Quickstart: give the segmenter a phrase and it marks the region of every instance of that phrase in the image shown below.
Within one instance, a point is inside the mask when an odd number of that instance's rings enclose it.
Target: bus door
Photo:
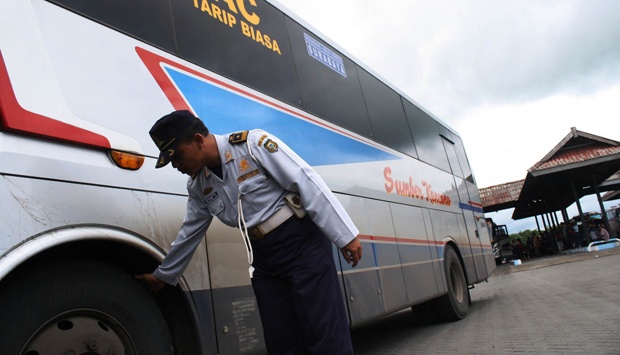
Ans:
[[[486,227],[486,222],[482,210],[482,205],[476,201],[480,201],[477,188],[464,179],[463,184],[463,189],[459,188],[459,195],[461,199],[461,205],[466,223],[477,272],[478,278],[477,282],[488,278],[489,274],[493,271],[495,263],[492,254],[489,233]]]
[[[485,235],[489,233],[486,230],[482,231],[478,230],[478,226],[475,213],[482,215],[482,205],[472,200],[469,192],[467,180],[463,178],[463,171],[455,149],[455,145],[452,141],[441,135],[442,140],[457,188],[459,197],[459,208],[462,210],[465,224],[462,232],[466,233],[469,243],[469,251],[471,256],[475,271],[466,268],[470,284],[488,278],[488,273],[484,257],[484,251],[481,239],[481,234]]]

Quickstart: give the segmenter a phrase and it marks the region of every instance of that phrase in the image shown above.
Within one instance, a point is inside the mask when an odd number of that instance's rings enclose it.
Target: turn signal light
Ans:
[[[141,155],[113,150],[110,151],[111,157],[115,164],[121,168],[131,170],[137,170],[144,164],[145,157]]]

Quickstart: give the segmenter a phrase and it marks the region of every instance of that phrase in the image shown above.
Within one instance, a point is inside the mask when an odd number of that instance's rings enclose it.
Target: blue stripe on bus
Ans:
[[[459,203],[459,207],[464,210],[469,210],[475,212],[484,213],[483,208],[476,206],[468,204],[463,203]]]
[[[236,94],[216,86],[208,82],[195,78],[171,68],[164,68],[195,112],[205,123],[212,133],[223,134],[259,128],[267,131],[275,135],[283,141],[312,166],[358,163],[400,159],[400,157],[352,138],[343,135],[245,97]]]

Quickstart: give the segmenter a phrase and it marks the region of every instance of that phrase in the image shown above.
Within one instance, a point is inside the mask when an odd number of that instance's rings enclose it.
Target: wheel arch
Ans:
[[[128,230],[105,226],[71,226],[38,234],[13,247],[0,258],[0,287],[10,279],[24,274],[33,268],[44,267],[55,261],[70,258],[95,259],[123,269],[130,275],[152,272],[159,264],[165,255],[162,249],[149,240]],[[199,353],[198,326],[195,307],[188,292],[189,288],[182,278],[177,287],[171,287],[153,296],[160,308],[169,326],[175,347],[179,353]]]
[[[452,247],[452,248],[455,252],[456,253],[460,263],[463,270],[467,285],[470,285],[466,267],[464,261],[462,254],[459,247],[453,239],[449,238],[444,241],[444,247],[443,254],[442,258],[445,258],[446,248],[448,246]]]

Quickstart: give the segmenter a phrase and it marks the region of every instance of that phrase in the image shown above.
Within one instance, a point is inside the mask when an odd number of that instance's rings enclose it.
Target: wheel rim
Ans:
[[[462,281],[462,275],[461,270],[454,261],[450,263],[450,279],[452,286],[454,296],[455,300],[459,303],[464,303],[465,293]]]
[[[20,354],[27,355],[37,355],[51,353],[56,354],[79,355],[77,354],[88,355],[108,354],[113,355],[136,354],[135,347],[128,332],[112,317],[104,313],[93,310],[73,310],[54,317],[46,322],[32,335]]]

